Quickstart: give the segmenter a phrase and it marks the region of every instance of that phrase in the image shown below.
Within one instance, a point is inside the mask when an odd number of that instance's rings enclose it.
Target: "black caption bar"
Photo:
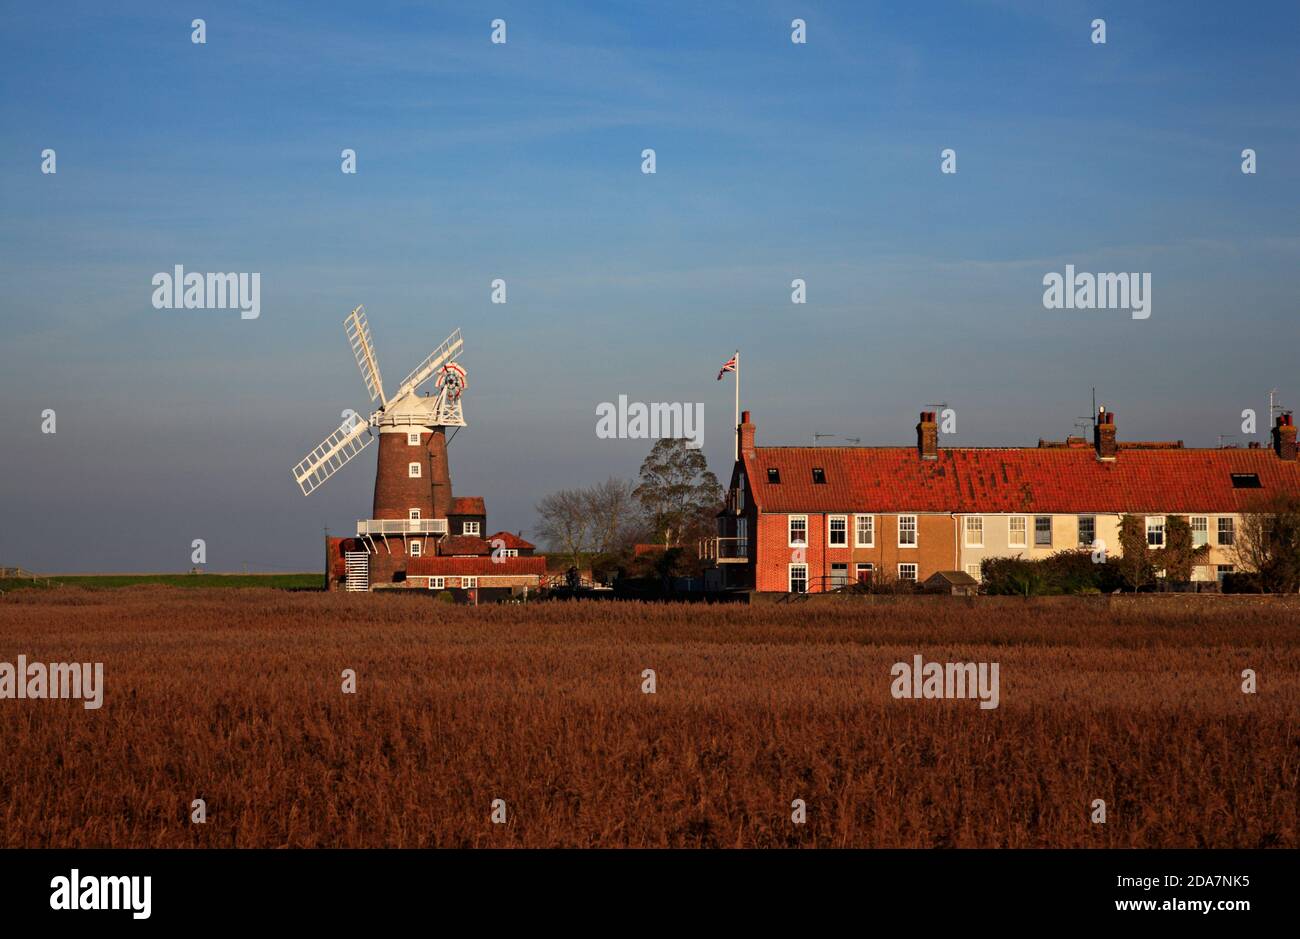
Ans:
[[[734,923],[748,920],[768,924],[785,917],[845,915],[857,920],[885,915],[923,915],[927,923],[968,918],[976,909],[987,923],[1039,922],[1045,913],[1068,920],[1105,918],[1177,923],[1193,916],[1229,927],[1253,915],[1279,916],[1292,907],[1286,896],[1296,851],[904,850],[872,851],[715,851],[145,850],[17,850],[0,852],[0,895],[6,923],[35,920],[79,928],[152,929],[183,925],[234,926],[264,923],[334,926],[349,922],[374,924],[422,915],[453,912],[482,917],[483,923],[543,924],[555,918],[629,923],[681,913]]]

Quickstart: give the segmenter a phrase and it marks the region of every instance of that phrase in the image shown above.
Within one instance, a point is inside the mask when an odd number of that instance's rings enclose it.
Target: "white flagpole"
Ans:
[[[738,443],[739,433],[739,396],[740,374],[740,366],[739,351],[737,350],[735,357],[736,368],[735,371],[735,416],[733,437],[734,461],[738,461],[739,457]]]

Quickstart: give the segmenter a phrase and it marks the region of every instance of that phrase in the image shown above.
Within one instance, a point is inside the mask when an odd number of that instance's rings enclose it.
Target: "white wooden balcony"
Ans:
[[[376,519],[358,520],[356,532],[358,536],[386,535],[439,535],[446,534],[448,530],[448,521],[444,519]]]
[[[749,539],[731,536],[716,536],[699,541],[699,556],[702,560],[711,561],[716,564],[733,563],[745,563],[749,560],[748,553]]]

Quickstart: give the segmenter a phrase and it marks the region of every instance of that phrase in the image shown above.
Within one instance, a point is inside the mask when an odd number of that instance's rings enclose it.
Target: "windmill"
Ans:
[[[346,421],[292,469],[304,496],[312,493],[367,447],[378,433],[379,445],[372,524],[358,523],[358,534],[415,533],[444,533],[451,504],[451,485],[446,449],[445,427],[465,427],[461,399],[467,386],[465,369],[455,361],[463,350],[463,339],[458,328],[400,383],[391,398],[385,392],[364,309],[359,305],[344,321],[346,334],[372,403],[379,401],[379,407],[363,420],[354,410]],[[437,394],[418,392],[430,380],[434,380]]]

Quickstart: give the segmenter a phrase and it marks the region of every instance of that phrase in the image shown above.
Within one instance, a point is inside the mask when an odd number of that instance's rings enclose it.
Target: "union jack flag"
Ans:
[[[717,380],[721,380],[726,372],[735,372],[737,367],[738,351],[723,365],[718,374]]]

